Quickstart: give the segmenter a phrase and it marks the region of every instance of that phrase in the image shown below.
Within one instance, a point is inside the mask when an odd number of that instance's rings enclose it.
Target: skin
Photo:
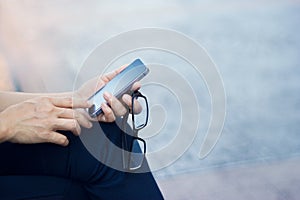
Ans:
[[[92,106],[92,104],[86,100],[97,90],[101,88],[127,66],[123,66],[118,69],[105,75],[90,80],[81,86],[77,91],[73,92],[50,94],[16,93],[18,92],[0,92],[0,142],[8,141],[16,143],[24,143],[28,144],[39,143],[52,143],[64,146],[67,146],[69,142],[67,137],[57,132],[59,130],[67,130],[72,131],[74,135],[79,135],[81,131],[81,127],[89,128],[93,127],[91,121],[114,122],[117,116],[123,116],[127,111],[126,106],[131,106],[131,96],[124,94],[120,101],[111,94],[107,92],[104,93],[104,98],[108,104],[103,103],[101,107],[104,113],[93,119],[83,110]],[[141,87],[139,82],[136,82],[131,89],[132,91],[137,90]]]

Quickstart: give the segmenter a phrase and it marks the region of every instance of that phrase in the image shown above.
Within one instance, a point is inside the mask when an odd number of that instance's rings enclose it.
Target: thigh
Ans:
[[[91,173],[88,181],[84,186],[91,199],[158,199],[156,200],[163,199],[162,195],[158,187],[152,174],[149,169],[147,161],[145,159],[140,171],[145,173],[139,173],[138,171],[134,171],[134,173],[125,172],[122,170],[118,170],[123,164],[123,159],[122,154],[119,150],[122,146],[122,137],[125,133],[114,123],[112,124],[101,124],[101,130],[88,129],[85,135],[86,138],[81,138],[82,140],[76,142],[88,144],[87,142],[92,142],[88,146],[92,144],[93,147],[88,147],[90,151],[104,163],[99,162],[93,173]],[[127,140],[132,140],[132,137],[126,134]],[[117,167],[117,169],[110,167],[111,166]],[[102,131],[104,132],[102,134],[98,133]],[[96,125],[93,129],[97,129]]]
[[[122,137],[125,133],[120,129],[117,123],[102,123],[100,124],[94,124],[93,128],[84,130],[81,138],[73,138],[70,142],[75,148],[71,148],[70,154],[71,170],[71,177],[74,179],[79,179],[85,182],[83,186],[91,199],[158,199],[156,200],[163,199],[162,195],[149,168],[146,159],[141,168],[142,172],[149,171],[146,173],[138,173],[138,171],[134,171],[134,173],[125,172],[119,167],[123,166],[123,158],[120,149],[122,146]],[[132,140],[132,137],[126,134],[127,140]],[[91,155],[87,150],[93,152]]]
[[[37,199],[41,200],[43,199],[47,200],[54,199],[87,199],[86,193],[80,182],[70,179],[70,147],[61,147],[57,145],[47,144],[28,145],[20,144],[13,144],[8,142],[0,144],[0,199]]]
[[[28,200],[67,200],[71,199],[74,200],[78,200],[87,199],[88,197],[84,189],[80,183],[67,179],[51,176],[24,176],[20,175],[18,176],[0,176],[0,199],[3,200],[27,199]]]
[[[111,197],[115,199],[149,199],[149,197],[157,197],[152,199],[162,199],[161,194],[151,173],[127,173],[112,168],[106,165],[108,163],[122,163],[122,155],[114,146],[121,147],[122,134],[124,134],[118,126],[114,123],[95,123],[92,129],[83,129],[82,134],[87,139],[92,140],[96,147],[96,154],[101,157],[100,162],[92,154],[88,151],[83,143],[84,139],[74,136],[69,132],[62,132],[71,140],[67,148],[52,144],[38,144],[30,145],[6,143],[0,144],[0,157],[1,161],[0,170],[0,175],[34,175],[53,176],[65,178],[75,181],[80,182],[89,195],[93,199],[105,199]],[[148,168],[146,161],[144,167]]]
[[[103,182],[96,180],[91,184],[84,185],[85,189],[89,195],[90,199],[96,200],[103,199],[116,199],[124,200],[141,199],[148,200],[153,199],[157,200],[164,199],[159,188],[151,172],[143,173],[132,173],[126,172],[126,173],[114,170],[110,168],[107,172],[110,178]]]
[[[66,177],[68,167],[69,153],[69,147],[61,147],[57,145],[51,144],[17,144],[7,142],[0,144],[0,163],[1,161],[0,170],[0,175],[50,175],[61,176]]]
[[[91,182],[95,179],[100,179],[105,174],[104,180],[108,177],[107,173],[108,167],[97,160],[86,148],[79,137],[75,136],[70,132],[60,132],[67,136],[70,142],[66,148],[58,145],[45,143],[41,144],[18,144],[7,142],[0,144],[0,175],[38,175],[55,176],[74,179],[84,182]],[[121,159],[120,155],[112,150],[112,142],[120,144],[121,140],[121,131],[115,123],[94,123],[93,129],[82,129],[82,135],[86,135],[87,138],[92,139],[97,146],[97,154],[103,159],[99,159],[107,163],[112,161],[115,162],[120,162],[116,159]]]

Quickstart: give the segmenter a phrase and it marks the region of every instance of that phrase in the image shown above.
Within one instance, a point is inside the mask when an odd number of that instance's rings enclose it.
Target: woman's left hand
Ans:
[[[131,106],[131,96],[127,94],[124,94],[120,100],[108,92],[104,92],[104,98],[108,104],[104,103],[100,104],[104,114],[100,114],[96,119],[93,119],[86,114],[87,118],[94,121],[97,120],[103,122],[114,122],[117,116],[122,116],[126,114],[127,110],[126,106]],[[87,99],[91,96],[98,90],[100,89],[111,80],[124,69],[126,68],[126,65],[125,65],[114,71],[99,77],[96,77],[90,80],[85,83],[75,92],[75,96],[81,98]],[[140,89],[141,85],[140,82],[135,82],[131,89],[133,91]]]

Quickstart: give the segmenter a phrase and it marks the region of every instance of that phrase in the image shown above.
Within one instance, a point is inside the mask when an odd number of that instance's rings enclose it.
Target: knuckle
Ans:
[[[120,110],[120,116],[122,116],[126,114],[127,112],[127,110],[124,106],[123,109]]]
[[[71,97],[65,97],[64,100],[67,105],[72,106],[73,104],[73,98]]]
[[[118,116],[122,116],[126,114],[127,111],[125,107],[124,106],[120,106],[120,108],[116,110],[114,114]]]
[[[41,103],[37,103],[35,107],[35,111],[38,113],[50,113],[54,111],[54,106],[50,104],[46,103],[39,102]]]
[[[75,130],[76,129],[78,125],[76,124],[78,124],[76,119],[71,119],[69,123],[69,125],[70,129]]]
[[[38,117],[35,122],[36,122],[34,126],[39,128],[40,132],[44,134],[45,133],[53,130],[56,126],[55,119],[52,117],[47,116],[43,118]]]
[[[36,104],[34,101],[30,100],[26,101],[22,104],[22,107],[32,108],[30,109],[35,108]]]
[[[50,103],[51,101],[49,97],[43,96],[41,97],[39,97],[38,100],[40,102],[46,103]]]
[[[106,112],[107,117],[108,116],[113,115],[113,113],[112,109],[107,109]]]
[[[111,115],[113,114],[113,113],[112,109],[107,106],[108,107],[105,107],[103,111],[104,111],[105,115],[108,115],[106,116]]]
[[[52,136],[51,132],[49,131],[42,131],[40,135],[40,138],[44,140],[44,141],[48,141],[51,140]]]
[[[32,107],[35,112],[38,113],[49,112],[53,111],[54,107],[49,100],[49,98],[47,97],[38,97],[33,99],[32,99],[24,102],[26,106]]]
[[[114,115],[110,117],[106,120],[109,122],[111,122],[115,121],[115,116]]]
[[[80,134],[81,130],[80,126],[76,120],[73,120],[72,126],[72,130],[78,134]]]
[[[45,125],[45,127],[49,129],[50,128],[54,126],[55,124],[54,125],[53,120],[49,119],[51,120],[46,120],[48,119],[44,120],[43,122]]]
[[[107,119],[114,119],[115,115],[113,112],[111,112],[105,116]]]
[[[66,113],[65,109],[57,109],[56,114],[57,112],[57,116],[62,116],[66,114]]]
[[[115,119],[115,115],[113,111],[112,110],[108,110],[105,114],[105,117],[106,121],[111,122],[113,122]]]
[[[77,120],[76,119],[72,119],[71,121],[74,126],[76,126],[77,122]]]
[[[132,100],[131,96],[128,95],[128,94],[124,94],[126,95],[123,95],[122,100],[127,106],[131,106],[132,102]]]
[[[74,119],[79,119],[81,115],[80,114],[78,111],[72,110],[71,109],[71,114]]]

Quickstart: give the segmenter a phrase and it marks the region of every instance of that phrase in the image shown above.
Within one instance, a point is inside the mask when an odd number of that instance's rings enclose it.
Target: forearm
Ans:
[[[55,97],[72,97],[73,93],[72,92],[58,93],[32,93],[14,92],[8,92],[0,91],[0,112],[2,111],[8,107],[27,100],[33,98],[42,96]]]

